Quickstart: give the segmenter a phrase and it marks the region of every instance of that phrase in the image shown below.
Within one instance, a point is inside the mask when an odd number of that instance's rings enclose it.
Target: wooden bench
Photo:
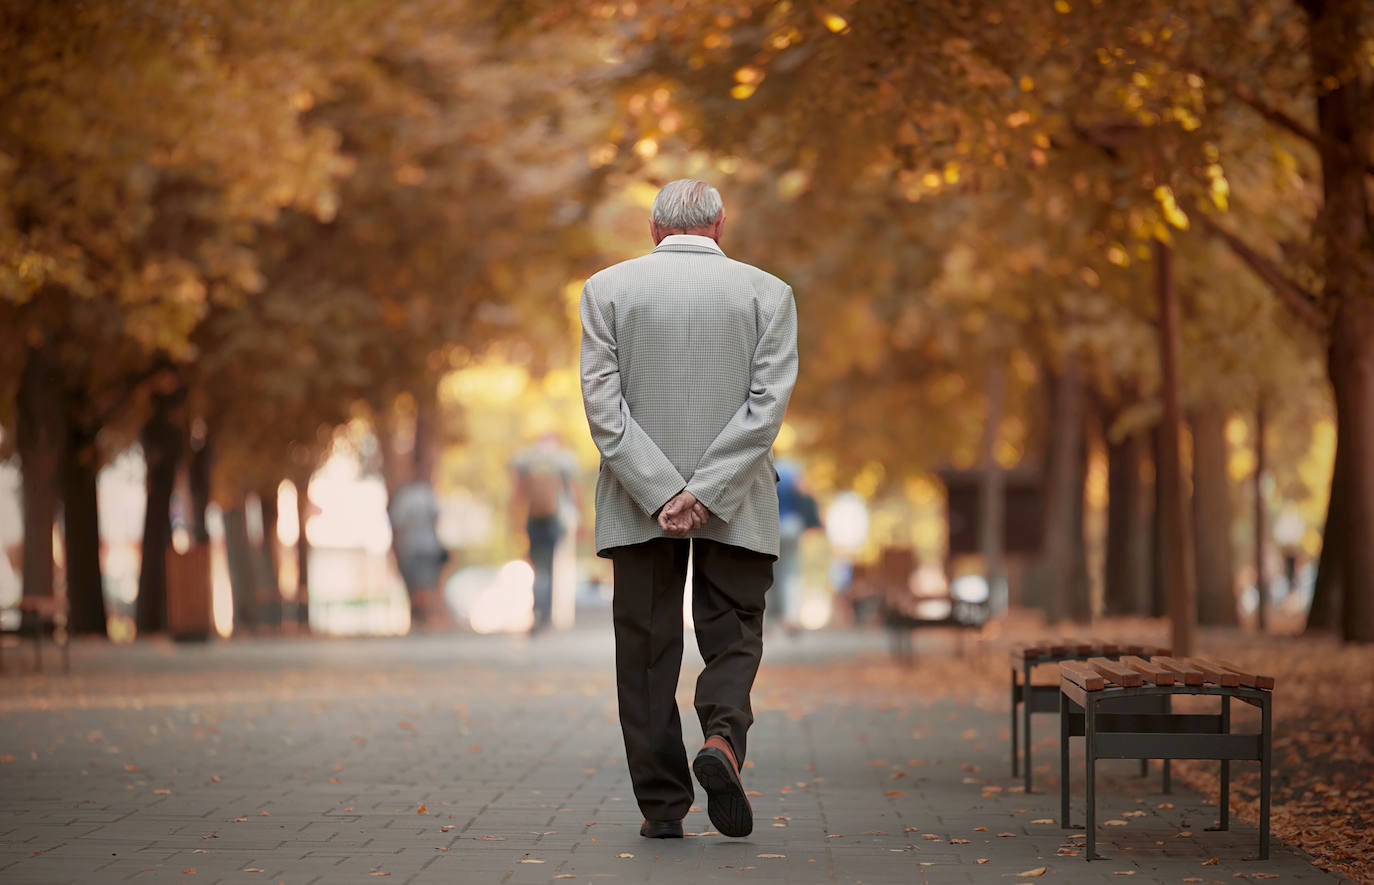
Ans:
[[[1220,798],[1217,830],[1229,830],[1230,761],[1259,761],[1261,774],[1259,801],[1259,859],[1269,859],[1270,775],[1272,756],[1272,693],[1276,680],[1206,655],[1179,659],[1161,654],[1150,659],[1127,655],[1114,662],[1102,658],[1060,662],[1061,722],[1060,759],[1061,787],[1061,826],[1070,824],[1069,741],[1073,735],[1085,738],[1086,808],[1086,860],[1097,859],[1095,833],[1095,762],[1100,759],[1211,759],[1220,760]],[[1221,700],[1218,714],[1175,713],[1123,713],[1112,708],[1113,702],[1129,699],[1168,699],[1178,695],[1216,696]],[[1234,698],[1260,709],[1260,730],[1255,733],[1231,733],[1230,701]]]
[[[914,552],[908,548],[887,548],[882,551],[879,561],[867,578],[875,585],[880,605],[882,623],[888,631],[894,656],[903,661],[912,660],[912,633],[915,629],[934,627],[951,627],[965,630],[979,628],[986,622],[989,612],[986,600],[978,604],[955,597],[947,587],[940,593],[919,595],[911,589],[911,580],[919,565]]]
[[[35,671],[42,672],[42,642],[45,634],[51,634],[55,644],[61,649],[62,670],[64,674],[70,672],[68,624],[68,603],[65,597],[23,596],[16,605],[8,609],[20,612],[21,618],[18,628],[5,632],[30,633],[33,641]],[[3,653],[3,643],[0,641],[0,672],[4,670]]]
[[[1093,658],[1118,659],[1122,654],[1150,658],[1157,655],[1168,655],[1170,650],[1148,645],[1097,640],[1047,639],[1012,646],[1011,652],[1011,726],[1010,733],[1012,777],[1018,776],[1020,762],[1018,732],[1023,742],[1024,766],[1024,791],[1032,793],[1032,713],[1058,713],[1060,709],[1060,687],[1058,683],[1032,683],[1032,672],[1038,666],[1069,661],[1086,661]],[[1167,699],[1127,704],[1143,711],[1158,707],[1161,712],[1167,709]],[[1171,773],[1166,759],[1163,766],[1163,793],[1171,790]],[[1142,761],[1141,776],[1148,774],[1148,761]]]

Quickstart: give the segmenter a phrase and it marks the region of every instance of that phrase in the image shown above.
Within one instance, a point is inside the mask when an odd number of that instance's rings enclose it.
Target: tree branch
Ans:
[[[1329,319],[1321,308],[1318,297],[1285,274],[1275,262],[1258,252],[1242,239],[1225,228],[1205,212],[1198,211],[1194,205],[1188,205],[1190,217],[1197,218],[1208,233],[1218,238],[1270,288],[1298,318],[1315,331],[1325,334],[1329,327]]]

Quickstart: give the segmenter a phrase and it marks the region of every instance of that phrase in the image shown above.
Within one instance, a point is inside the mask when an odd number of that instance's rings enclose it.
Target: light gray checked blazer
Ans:
[[[771,448],[781,426],[797,373],[796,310],[791,288],[775,276],[727,257],[709,238],[687,235],[668,236],[650,254],[606,268],[588,279],[581,296],[581,381],[590,432],[602,456],[596,495],[596,549],[604,557],[614,548],[664,536],[655,516],[665,503],[686,487],[712,512],[708,523],[690,534],[777,556],[779,543],[779,512]]]

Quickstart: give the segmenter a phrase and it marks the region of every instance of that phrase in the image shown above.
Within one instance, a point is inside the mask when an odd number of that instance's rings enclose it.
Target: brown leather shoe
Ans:
[[[709,736],[693,761],[693,772],[708,796],[707,810],[709,818],[721,834],[731,837],[742,837],[751,834],[753,825],[752,809],[739,776],[739,767],[730,744],[720,736]]]

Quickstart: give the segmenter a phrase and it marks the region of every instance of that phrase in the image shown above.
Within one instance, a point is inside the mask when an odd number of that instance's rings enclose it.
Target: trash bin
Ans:
[[[210,554],[210,544],[196,544],[183,554],[170,549],[166,557],[168,630],[173,640],[183,642],[203,642],[208,640],[213,632]]]

